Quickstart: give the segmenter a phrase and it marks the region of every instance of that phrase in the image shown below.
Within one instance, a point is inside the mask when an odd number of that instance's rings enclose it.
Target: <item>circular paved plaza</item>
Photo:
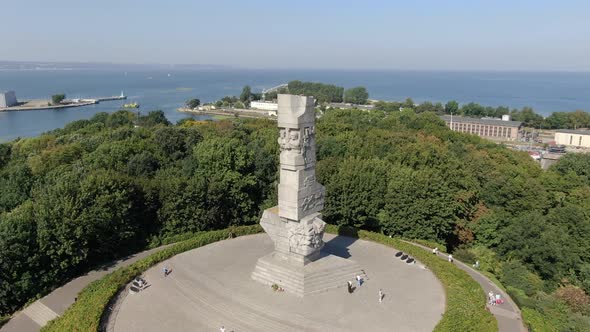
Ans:
[[[300,298],[284,292],[275,292],[269,287],[252,280],[250,276],[259,258],[273,251],[273,243],[265,233],[215,243],[176,256],[165,262],[173,270],[168,277],[164,277],[162,271],[164,264],[160,264],[147,271],[144,276],[150,286],[136,294],[125,294],[117,315],[112,317],[116,332],[141,331],[210,331],[217,332],[223,325],[227,332],[264,331],[431,331],[440,319],[445,307],[445,297],[442,285],[430,271],[422,268],[421,264],[408,264],[395,257],[395,250],[376,243],[325,234],[326,245],[323,251],[356,261],[366,271],[367,281],[350,295],[345,286]],[[382,304],[378,300],[379,288],[385,295]]]

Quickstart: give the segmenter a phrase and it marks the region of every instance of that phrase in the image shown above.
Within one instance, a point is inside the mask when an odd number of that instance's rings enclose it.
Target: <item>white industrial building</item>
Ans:
[[[590,130],[587,129],[583,130],[557,130],[555,133],[555,140],[556,144],[569,146],[590,148]]]
[[[14,91],[6,91],[4,92],[0,92],[0,108],[10,107],[13,106],[17,105],[17,101],[16,96]]]
[[[250,104],[250,108],[255,109],[270,111],[277,111],[278,109],[278,103],[269,102],[263,101],[252,101]]]

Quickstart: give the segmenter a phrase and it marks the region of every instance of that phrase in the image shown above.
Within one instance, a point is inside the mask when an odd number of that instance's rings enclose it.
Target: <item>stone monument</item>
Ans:
[[[346,280],[352,280],[355,275],[363,273],[360,267],[353,261],[327,254],[322,257],[323,237],[325,222],[321,220],[321,211],[324,206],[325,188],[316,181],[315,173],[316,157],[314,97],[310,97],[279,94],[278,99],[278,118],[280,154],[280,181],[278,189],[278,206],[265,210],[261,219],[260,224],[273,241],[275,246],[274,252],[259,259],[252,275],[253,279],[269,285],[275,284],[289,292],[300,296],[346,285]]]

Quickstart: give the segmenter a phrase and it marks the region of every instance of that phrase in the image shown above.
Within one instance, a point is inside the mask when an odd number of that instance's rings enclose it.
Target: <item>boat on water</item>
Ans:
[[[133,103],[128,103],[123,105],[123,108],[139,108],[139,104],[136,102],[131,102]]]

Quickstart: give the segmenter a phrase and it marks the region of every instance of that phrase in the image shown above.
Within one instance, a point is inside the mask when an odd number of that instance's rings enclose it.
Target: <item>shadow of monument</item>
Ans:
[[[350,258],[351,256],[349,251],[349,247],[359,239],[355,237],[345,236],[338,235],[332,239],[326,242],[320,253],[320,258],[325,256],[332,255],[337,256],[343,258]]]

